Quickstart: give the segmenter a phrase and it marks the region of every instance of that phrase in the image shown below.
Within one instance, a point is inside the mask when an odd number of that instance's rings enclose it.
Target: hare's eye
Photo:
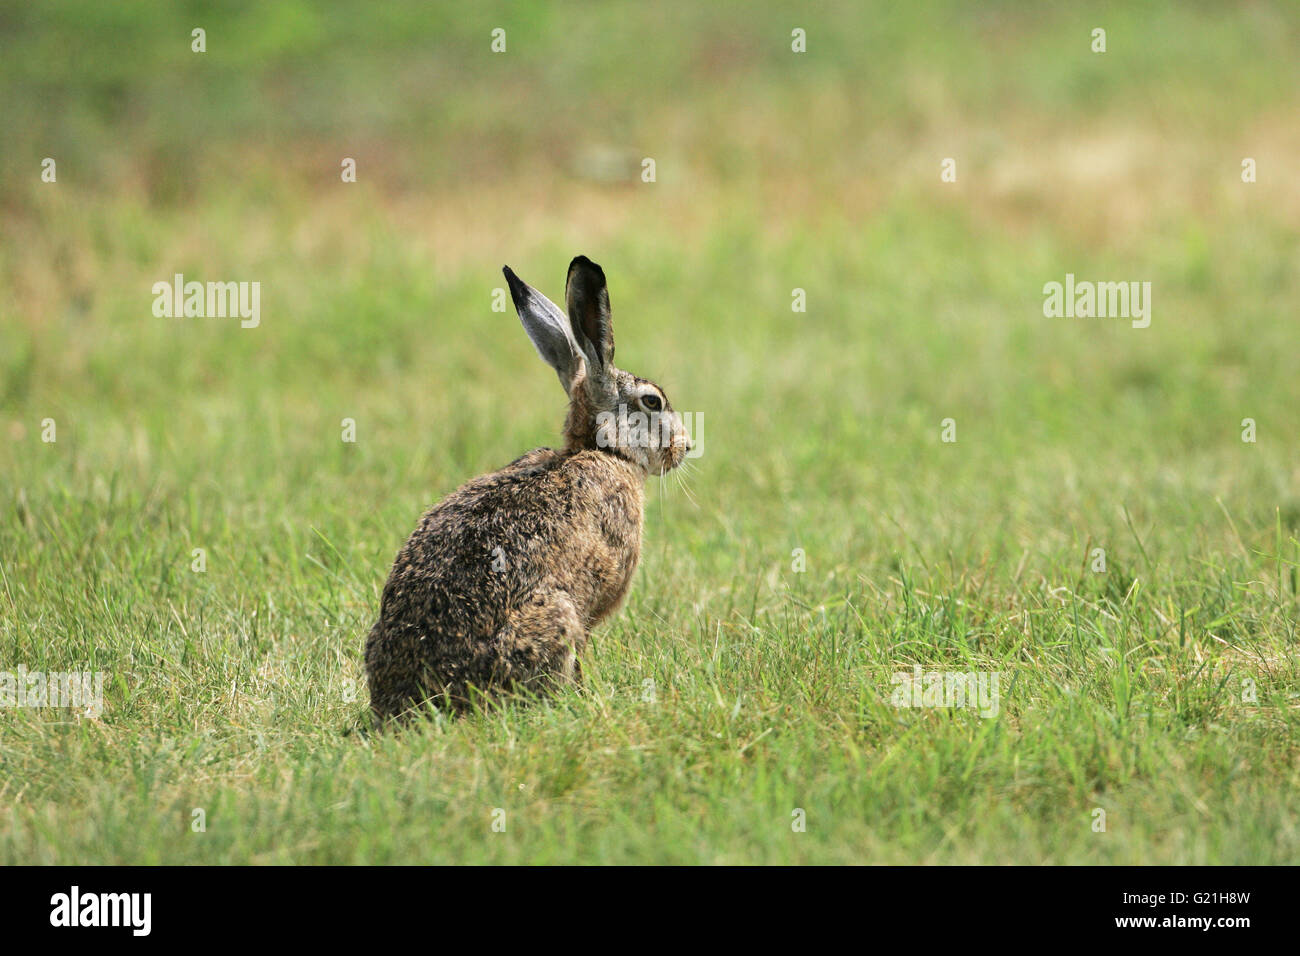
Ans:
[[[662,401],[657,395],[651,394],[645,394],[640,397],[641,404],[649,411],[659,411],[662,407]]]

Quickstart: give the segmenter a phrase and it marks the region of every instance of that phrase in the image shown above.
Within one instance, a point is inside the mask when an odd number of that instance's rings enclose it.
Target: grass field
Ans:
[[[1300,10],[1287,3],[821,5],[795,14],[776,5],[278,4],[103,4],[0,5],[0,670],[103,672],[103,710],[0,708],[0,863],[1295,863],[1300,856],[1297,565],[1300,561],[1300,177]],[[702,453],[686,475],[649,483],[643,562],[625,608],[593,636],[582,694],[393,734],[369,732],[361,647],[393,557],[424,509],[463,481],[559,438],[565,399],[510,313],[491,309],[503,262],[554,298],[576,253],[600,261],[609,277],[621,366],[661,382],[676,406],[703,416]],[[1043,285],[1070,274],[1097,281],[1151,281],[1151,322],[1043,316]],[[151,286],[178,273],[197,281],[260,281],[261,320],[155,317]],[[999,712],[891,706],[891,675],[914,669],[1000,674]],[[206,28],[206,53],[191,52],[192,28]],[[791,52],[793,28],[807,30],[807,53]],[[1107,29],[1107,52],[1092,52],[1092,28]]]

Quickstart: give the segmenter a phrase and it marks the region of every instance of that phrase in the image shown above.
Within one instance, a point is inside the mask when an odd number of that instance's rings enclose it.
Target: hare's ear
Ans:
[[[566,392],[570,392],[574,383],[585,373],[585,363],[582,352],[572,333],[569,322],[559,307],[538,291],[520,280],[509,267],[505,266],[503,271],[508,283],[521,323],[541,358],[555,370]]]
[[[571,261],[566,282],[566,303],[575,336],[580,345],[589,346],[586,353],[597,365],[602,376],[613,368],[614,346],[610,306],[605,277],[602,268],[584,256],[578,256]]]

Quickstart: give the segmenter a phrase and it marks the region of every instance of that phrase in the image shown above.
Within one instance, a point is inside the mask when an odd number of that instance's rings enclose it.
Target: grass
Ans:
[[[147,15],[98,3],[0,9],[0,90],[9,113],[0,176],[0,669],[103,671],[104,714],[0,708],[0,862],[1294,863],[1300,850],[1296,569],[1300,554],[1297,182],[1300,16],[1283,4],[1107,6],[820,6],[815,14],[631,5],[461,7],[282,5],[268,22],[254,8],[163,4]],[[395,734],[369,734],[360,650],[392,558],[424,509],[461,482],[559,437],[564,398],[511,315],[491,311],[503,261],[555,297],[577,252],[599,260],[610,278],[621,365],[662,382],[676,406],[704,415],[703,451],[686,481],[650,482],[643,563],[626,607],[593,637],[583,694]],[[1117,320],[1043,318],[1041,288],[1065,276],[1153,282],[1152,327]],[[263,321],[153,318],[151,286],[178,271],[193,279],[261,281]],[[999,714],[891,707],[891,675],[915,666],[1002,674]],[[189,52],[189,29],[207,23],[208,53]],[[794,25],[808,29],[809,53],[788,52]],[[339,182],[341,157],[358,159],[358,183]],[[508,53],[488,52],[494,26],[508,29]],[[938,181],[944,156],[958,158],[958,183]],[[1108,53],[1088,50],[1095,25],[1108,27]],[[1258,158],[1259,182],[1240,182],[1242,157]],[[657,159],[657,183],[638,181],[641,157]],[[44,156],[57,158],[57,184],[39,181]],[[807,291],[807,313],[791,312],[792,289]]]

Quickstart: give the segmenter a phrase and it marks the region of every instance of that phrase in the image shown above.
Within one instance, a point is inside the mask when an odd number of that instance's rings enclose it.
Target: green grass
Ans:
[[[816,13],[613,4],[565,8],[282,5],[268,22],[250,5],[0,7],[0,89],[7,115],[0,185],[0,670],[100,670],[107,676],[102,717],[51,709],[0,709],[0,862],[1294,863],[1300,854],[1296,569],[1300,559],[1300,351],[1296,347],[1300,15],[1283,3],[1060,6],[819,4]],[[392,558],[424,509],[463,481],[559,437],[564,399],[512,316],[490,309],[502,262],[554,297],[575,253],[599,260],[609,276],[621,365],[661,382],[677,407],[704,415],[703,453],[680,484],[650,481],[643,563],[626,606],[592,638],[583,694],[394,734],[368,733],[361,646]],[[1043,318],[1041,287],[1067,274],[1153,283],[1153,322]],[[178,271],[193,279],[262,282],[262,321],[153,318],[151,286]],[[891,674],[922,668],[1002,673],[999,713],[891,707]],[[630,161],[626,183],[591,177],[588,156],[608,146]],[[209,53],[189,53],[189,29],[207,24]],[[789,53],[791,27],[808,29],[809,53]],[[357,157],[360,182],[339,182],[341,157]],[[1089,52],[1091,27],[1108,28],[1108,54]],[[1259,182],[1240,183],[1241,157],[1259,159]],[[939,183],[944,156],[958,158],[958,183]],[[508,29],[508,53],[488,52],[494,26]],[[657,183],[636,178],[642,156],[657,159]],[[58,184],[39,182],[43,157],[57,158]],[[790,312],[793,288],[807,290],[808,312]],[[357,443],[340,441],[341,419],[356,419]],[[1241,441],[1242,419],[1256,419],[1258,442]]]

